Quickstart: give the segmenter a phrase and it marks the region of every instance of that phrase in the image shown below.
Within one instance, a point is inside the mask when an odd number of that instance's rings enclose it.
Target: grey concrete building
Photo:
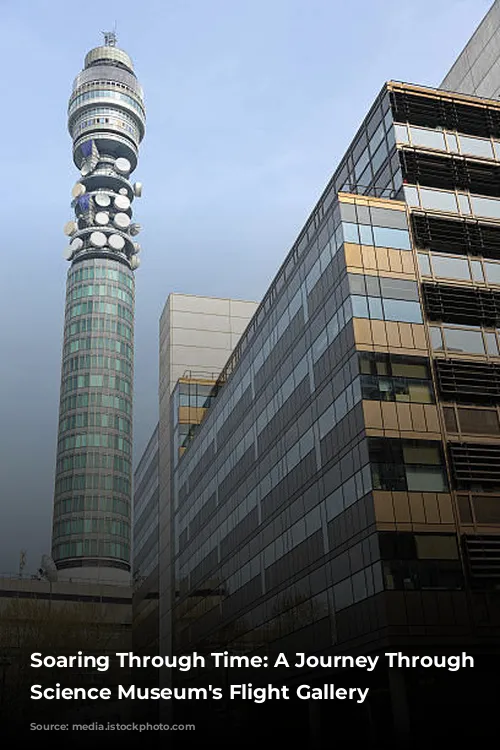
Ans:
[[[498,98],[500,94],[500,0],[495,0],[490,9],[480,24],[440,85],[441,89],[488,98]]]
[[[159,466],[160,538],[164,541],[159,558],[161,587],[160,612],[161,634],[160,647],[162,653],[171,653],[171,611],[174,593],[172,568],[173,552],[170,547],[171,533],[171,486],[173,463],[178,462],[173,450],[173,424],[171,398],[178,379],[184,376],[191,378],[204,378],[215,381],[229,358],[257,307],[258,303],[179,294],[171,294],[168,298],[160,320],[159,357]]]
[[[229,358],[257,307],[257,303],[245,301],[172,293],[168,298],[160,320],[159,365],[159,422],[139,462],[134,475],[134,541],[133,560],[134,582],[133,607],[133,643],[135,651],[145,653],[169,653],[171,649],[171,610],[174,594],[171,583],[171,553],[169,544],[163,547],[160,559],[158,553],[159,538],[169,541],[172,508],[170,503],[171,471],[189,443],[208,406],[219,375]],[[147,673],[146,669],[140,677],[154,682],[159,673]],[[163,635],[160,641],[160,617],[163,623]],[[162,574],[160,595],[160,569]]]
[[[68,107],[68,128],[73,141],[73,161],[81,174],[72,191],[74,218],[63,227],[70,244],[63,256],[70,262],[67,281],[53,520],[52,555],[59,572],[59,578],[112,580],[126,585],[130,583],[130,567],[132,468],[132,400],[133,380],[135,271],[139,265],[139,246],[135,240],[141,226],[132,222],[132,203],[143,191],[140,183],[131,183],[130,178],[137,166],[139,145],[145,133],[145,111],[142,91],[129,56],[116,46],[115,34],[105,34],[105,44],[92,50],[86,55],[84,68],[75,79]]]

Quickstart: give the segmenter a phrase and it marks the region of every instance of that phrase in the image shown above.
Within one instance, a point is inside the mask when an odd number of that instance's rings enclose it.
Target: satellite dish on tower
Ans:
[[[117,195],[114,200],[114,203],[115,207],[122,211],[127,211],[130,207],[130,201],[128,197],[123,195]]]
[[[86,190],[86,186],[80,183],[76,183],[72,190],[72,197],[76,199],[80,197],[85,194]]]
[[[119,192],[120,195],[128,195],[128,192],[126,188],[120,188],[118,192]]]
[[[142,228],[140,224],[134,223],[130,225],[130,235],[135,236],[139,234]]]
[[[76,232],[78,228],[76,222],[74,221],[68,221],[64,226],[64,234],[67,236],[71,236]]]
[[[133,186],[134,193],[136,197],[141,197],[142,193],[142,189],[143,187],[141,182],[135,182]]]
[[[138,268],[140,264],[140,259],[136,256],[138,255],[134,255],[130,258],[130,262],[132,270],[134,270]]]
[[[95,216],[95,221],[97,225],[103,226],[107,225],[109,222],[109,214],[106,212],[98,212]]]
[[[97,248],[101,248],[105,246],[107,239],[105,234],[101,232],[97,231],[91,233],[90,238],[90,242],[93,246]]]
[[[94,199],[96,204],[100,207],[107,207],[109,206],[111,202],[110,198],[107,194],[103,193],[97,193]]]
[[[128,159],[122,157],[118,157],[115,162],[115,168],[119,173],[124,174],[128,174],[131,169],[131,165]]]
[[[72,251],[73,252],[77,252],[83,248],[83,240],[80,238],[76,238],[70,243],[70,247]]]
[[[133,244],[133,254],[137,254],[141,251],[141,247],[139,243],[135,242]]]
[[[125,229],[129,226],[130,222],[130,218],[127,214],[123,213],[117,213],[114,217],[114,225],[121,229]]]
[[[125,245],[125,239],[121,236],[117,234],[111,234],[108,239],[109,246],[113,249],[119,251],[123,249]]]

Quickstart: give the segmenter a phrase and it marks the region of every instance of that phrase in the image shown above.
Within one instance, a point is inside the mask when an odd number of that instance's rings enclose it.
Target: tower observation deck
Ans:
[[[140,247],[136,240],[141,227],[132,220],[132,202],[142,194],[142,184],[130,180],[137,166],[139,145],[145,134],[145,109],[142,89],[136,77],[130,57],[116,45],[115,34],[105,34],[105,44],[89,51],[85,58],[84,68],[75,79],[68,107],[68,127],[73,143],[73,161],[80,174],[72,190],[72,207],[74,215],[63,228],[69,243],[63,255],[71,263],[67,277],[52,539],[52,554],[60,579],[94,579],[128,583],[130,570],[134,319],[134,274],[139,265]]]

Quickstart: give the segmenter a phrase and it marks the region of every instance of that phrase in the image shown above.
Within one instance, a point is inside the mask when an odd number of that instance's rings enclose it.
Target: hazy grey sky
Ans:
[[[1,160],[1,231],[3,264],[0,279],[0,461],[1,495],[0,572],[16,572],[20,548],[28,551],[28,569],[37,569],[41,554],[49,551],[58,407],[66,264],[61,254],[67,244],[61,228],[70,217],[70,190],[79,175],[71,160],[71,143],[66,127],[66,109],[73,79],[82,68],[85,52],[101,43],[101,32],[117,26],[118,42],[132,57],[145,92],[148,120],[139,166],[133,176],[144,183],[143,198],[136,204],[135,217],[142,225],[142,264],[137,274],[135,418],[135,455],[140,455],[157,420],[157,321],[168,293],[177,292],[260,300],[384,81],[392,79],[437,86],[492,3],[488,0],[141,0],[107,4],[97,0],[75,3],[59,0],[0,0]]]

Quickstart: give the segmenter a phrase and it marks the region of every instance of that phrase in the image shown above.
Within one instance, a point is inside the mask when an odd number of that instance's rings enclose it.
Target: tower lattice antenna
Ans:
[[[104,32],[102,32],[102,33],[104,37],[104,42],[105,46],[112,46],[112,47],[116,46],[117,41],[116,34],[116,25],[115,23],[114,31]]]

